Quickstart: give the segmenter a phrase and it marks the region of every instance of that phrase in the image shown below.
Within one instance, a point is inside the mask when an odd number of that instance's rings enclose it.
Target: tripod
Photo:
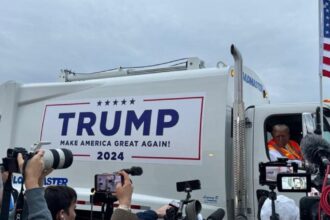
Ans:
[[[190,187],[186,187],[184,190],[184,192],[188,193],[187,194],[185,199],[180,201],[180,206],[178,210],[177,217],[177,219],[182,219],[183,215],[182,216],[183,210],[184,205],[185,205],[192,201],[189,199],[191,198],[191,194],[189,194],[193,191],[192,190]]]
[[[95,192],[95,194],[89,199],[93,202],[91,203],[98,202],[102,202],[101,212],[102,214],[102,220],[106,219],[110,219],[113,213],[114,206],[113,203],[117,201],[117,197],[112,195],[111,193],[99,192]]]
[[[272,210],[272,215],[270,216],[270,220],[279,220],[279,215],[276,213],[275,208],[275,201],[277,198],[276,192],[274,191],[276,187],[277,186],[271,185],[269,187],[270,190],[269,195],[269,199],[271,200]]]

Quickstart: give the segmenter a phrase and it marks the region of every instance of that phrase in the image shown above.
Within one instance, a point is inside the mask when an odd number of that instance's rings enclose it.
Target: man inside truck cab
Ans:
[[[273,126],[272,131],[272,138],[267,144],[269,152],[270,160],[273,161],[277,161],[278,158],[287,158],[290,160],[302,161],[303,159],[301,149],[299,145],[296,141],[292,140],[290,140],[290,130],[288,126],[284,124],[277,124]]]

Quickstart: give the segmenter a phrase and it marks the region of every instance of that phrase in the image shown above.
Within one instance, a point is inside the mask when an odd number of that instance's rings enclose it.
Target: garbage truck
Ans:
[[[202,208],[201,213],[205,218],[220,207],[225,211],[224,219],[256,219],[259,211],[256,190],[268,188],[259,184],[259,163],[269,161],[267,143],[271,138],[271,129],[274,124],[284,123],[290,127],[291,138],[299,143],[303,136],[315,125],[319,103],[271,104],[266,87],[258,75],[242,63],[242,56],[232,44],[231,49],[234,59],[233,66],[220,62],[214,67],[206,67],[201,59],[194,57],[158,65],[139,67],[121,67],[110,70],[86,74],[82,74],[67,70],[62,71],[59,82],[26,84],[13,81],[9,81],[0,85],[0,150],[2,159],[6,157],[9,149],[20,147],[30,150],[30,146],[37,142],[48,142],[43,149],[69,149],[73,155],[73,164],[65,169],[57,169],[44,179],[44,185],[69,185],[77,191],[77,214],[89,216],[90,212],[98,213],[102,212],[101,205],[91,200],[96,183],[95,177],[100,174],[115,172],[133,167],[141,167],[143,173],[139,176],[131,176],[134,187],[131,209],[136,212],[157,208],[172,201],[179,201],[185,198],[187,192],[178,192],[177,183],[200,182],[200,189],[191,188],[189,192],[192,199],[200,201]],[[324,105],[324,130],[329,133],[329,106]],[[22,175],[16,172],[12,178],[12,183],[15,188],[19,188],[22,181]],[[298,202],[301,194],[291,196]]]

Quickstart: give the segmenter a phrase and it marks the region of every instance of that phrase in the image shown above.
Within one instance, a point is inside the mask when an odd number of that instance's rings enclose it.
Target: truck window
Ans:
[[[268,117],[265,121],[264,126],[265,148],[266,154],[271,161],[277,160],[278,157],[288,157],[297,158],[297,159],[302,157],[300,148],[299,144],[302,138],[302,127],[301,114],[287,114],[285,115],[272,115]],[[273,128],[275,130],[273,133]],[[286,131],[288,128],[288,132]],[[275,135],[276,137],[272,136]]]
[[[326,139],[329,143],[330,141],[330,117],[326,117],[328,116],[325,114],[324,119],[324,131],[323,135],[324,139]]]

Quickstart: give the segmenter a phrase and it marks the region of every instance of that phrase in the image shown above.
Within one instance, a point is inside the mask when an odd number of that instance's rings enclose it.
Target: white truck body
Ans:
[[[201,181],[201,190],[192,191],[192,198],[202,201],[204,218],[221,206],[226,212],[226,219],[232,219],[233,211],[232,177],[232,113],[234,88],[233,83],[233,67],[209,68],[115,77],[74,82],[45,83],[37,84],[22,84],[11,81],[0,85],[0,157],[5,157],[8,148],[19,147],[28,148],[37,141],[50,141],[52,144],[43,148],[69,148],[74,154],[74,161],[71,167],[61,170],[56,170],[46,179],[45,184],[66,184],[75,188],[78,193],[78,209],[90,209],[89,201],[91,189],[94,185],[94,174],[109,173],[133,166],[143,167],[143,176],[132,177],[134,187],[133,208],[138,209],[156,208],[173,200],[183,199],[185,194],[176,192],[176,182],[197,179]],[[265,143],[269,138],[269,129],[265,123],[272,117],[284,117],[298,119],[303,112],[315,112],[316,104],[271,105],[264,92],[265,88],[258,76],[246,67],[244,71],[243,95],[246,108],[247,125],[246,129],[247,169],[247,205],[247,214],[249,219],[256,219],[257,209],[256,189],[265,187],[259,186],[258,163],[269,161]],[[14,175],[13,182],[16,188],[20,182],[20,175]]]

